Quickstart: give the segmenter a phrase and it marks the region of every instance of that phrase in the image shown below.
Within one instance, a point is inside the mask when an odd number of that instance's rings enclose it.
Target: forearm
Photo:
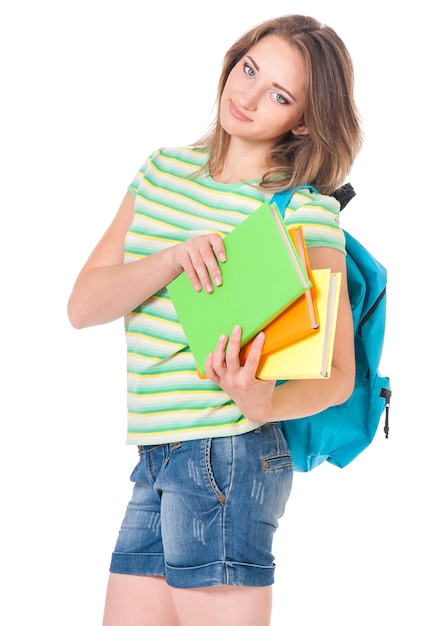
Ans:
[[[68,305],[68,316],[74,328],[82,328],[107,323],[119,318],[131,311],[170,282],[178,273],[172,264],[168,262],[169,254],[169,249],[165,249],[151,256],[129,263],[87,268],[80,274],[74,286]]]
[[[313,415],[335,405],[345,402],[352,393],[354,381],[354,370],[345,371],[332,367],[331,376],[327,379],[296,380],[277,386],[274,391],[271,402],[271,419],[282,420],[301,418]]]
[[[332,406],[345,402],[352,392],[354,383],[354,364],[352,363],[344,370],[332,367],[331,376],[327,379],[292,380],[280,385],[274,386],[273,390],[269,389],[273,381],[256,381],[254,388],[245,393],[240,393],[236,390],[236,402],[243,415],[252,421],[260,423],[281,421],[306,417],[313,415]]]
[[[256,337],[244,365],[240,366],[239,357],[241,330],[236,327],[230,337],[222,336],[218,342],[213,353],[209,355],[206,364],[206,375],[218,385],[234,400],[242,414],[248,419],[259,423],[288,420],[310,416],[332,406],[343,403],[352,393],[355,380],[355,366],[352,319],[350,310],[347,306],[341,317],[348,318],[348,322],[339,325],[337,332],[338,348],[334,356],[329,379],[310,379],[292,380],[277,386],[274,381],[260,380],[255,375],[262,350],[265,336],[260,332]]]

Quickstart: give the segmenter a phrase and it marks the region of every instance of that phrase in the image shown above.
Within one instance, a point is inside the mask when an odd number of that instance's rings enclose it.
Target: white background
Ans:
[[[387,340],[380,370],[392,378],[391,438],[378,431],[374,444],[344,471],[326,464],[309,474],[295,474],[294,489],[275,542],[277,573],[273,626],[326,623],[353,626],[411,624],[443,626],[442,468],[442,313],[437,301],[442,295],[443,198],[442,193],[442,32],[435,2],[426,0],[414,6],[378,0],[369,3],[341,0],[187,2],[26,0],[2,5],[0,20],[1,96],[0,100],[1,268],[1,349],[2,370],[0,403],[1,549],[2,593],[0,623],[10,626],[31,624],[99,626],[101,619],[109,559],[130,490],[128,476],[136,460],[134,449],[125,445],[125,351],[122,321],[78,332],[70,328],[65,307],[76,274],[115,213],[128,184],[147,155],[159,146],[187,144],[202,135],[210,121],[223,55],[237,37],[261,20],[292,12],[311,14],[333,27],[343,37],[355,61],[357,104],[363,117],[366,143],[349,178],[358,194],[344,212],[342,224],[365,243],[389,269]]]

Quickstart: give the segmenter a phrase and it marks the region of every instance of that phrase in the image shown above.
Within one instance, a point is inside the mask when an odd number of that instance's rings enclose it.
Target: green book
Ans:
[[[166,286],[200,372],[205,372],[205,362],[209,353],[214,351],[219,337],[223,334],[230,336],[235,325],[242,327],[241,346],[245,344],[309,288],[311,283],[277,207],[266,202],[224,237],[226,261],[220,264],[223,285],[215,286],[213,292],[195,291],[186,273],[182,273]]]

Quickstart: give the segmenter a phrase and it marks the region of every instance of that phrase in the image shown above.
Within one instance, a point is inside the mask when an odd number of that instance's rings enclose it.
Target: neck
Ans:
[[[220,170],[213,174],[213,178],[222,183],[233,183],[248,180],[260,180],[264,174],[265,168],[265,156],[269,148],[269,146],[245,144],[244,142],[234,141],[232,137],[222,166]]]

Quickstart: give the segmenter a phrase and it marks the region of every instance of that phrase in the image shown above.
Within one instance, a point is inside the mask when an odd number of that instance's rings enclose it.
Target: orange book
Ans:
[[[319,322],[316,304],[316,294],[313,286],[300,297],[264,328],[265,338],[262,355],[267,354],[289,344],[299,340],[319,330]],[[288,230],[311,283],[313,283],[302,226],[291,226]],[[240,360],[243,365],[251,348],[253,339],[242,348],[240,355]]]

